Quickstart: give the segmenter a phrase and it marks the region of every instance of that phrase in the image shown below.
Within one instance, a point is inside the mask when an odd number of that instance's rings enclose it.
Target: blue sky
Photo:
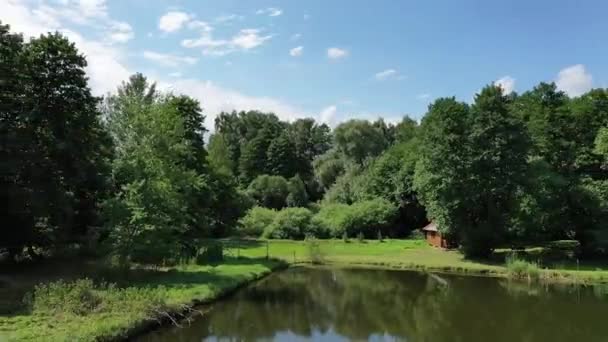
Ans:
[[[574,97],[593,87],[605,87],[608,82],[608,46],[606,42],[608,1],[387,1],[337,0],[290,1],[224,0],[220,1],[74,0],[3,0],[0,6],[0,19],[29,36],[50,30],[59,30],[69,36],[90,59],[89,75],[94,92],[104,94],[135,71],[143,72],[166,89],[187,93],[199,99],[206,111],[209,126],[219,110],[256,108],[275,112],[284,119],[311,116],[333,124],[352,117],[372,119],[381,116],[395,122],[405,113],[419,119],[426,110],[428,103],[438,96],[454,96],[467,102],[485,84],[497,81],[509,90],[525,91],[540,81],[556,81],[559,87]]]

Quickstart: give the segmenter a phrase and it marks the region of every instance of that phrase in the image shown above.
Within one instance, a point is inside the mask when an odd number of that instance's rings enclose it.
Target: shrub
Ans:
[[[254,207],[248,211],[244,217],[239,220],[239,232],[243,235],[253,237],[260,237],[264,232],[266,228],[272,224],[277,213],[275,210],[262,207]]]
[[[353,204],[348,211],[348,214],[344,223],[344,228],[348,233],[351,236],[361,233],[367,238],[373,238],[379,232],[384,232],[386,236],[387,231],[397,218],[398,212],[396,207],[387,200],[378,198],[378,199],[359,202]]]
[[[37,285],[32,293],[26,299],[33,312],[56,315],[63,314],[86,315],[95,309],[101,303],[101,298],[96,293],[96,289],[91,279],[86,278],[70,282],[66,282],[62,280],[45,284]]]
[[[324,262],[324,254],[323,250],[322,250],[319,242],[315,237],[311,236],[307,236],[306,239],[307,248],[309,256],[311,263],[316,264],[323,264]]]
[[[338,238],[343,237],[345,233],[348,235],[353,236],[346,232],[344,225],[346,218],[349,214],[350,206],[345,204],[337,203],[323,203],[317,214],[313,217],[313,223],[331,236]]]
[[[540,276],[540,269],[537,263],[532,263],[522,259],[519,259],[516,254],[512,254],[506,258],[507,274],[512,278],[519,279],[538,280]]]
[[[409,234],[407,238],[413,240],[425,240],[425,236],[423,231],[420,229],[413,229]]]
[[[278,212],[273,222],[264,232],[263,237],[267,238],[290,239],[303,239],[306,235],[318,236],[322,235],[321,230],[316,227],[313,224],[312,218],[313,216],[311,211],[305,208],[286,208]]]
[[[92,313],[104,313],[123,314],[127,312],[144,312],[150,317],[155,317],[159,312],[164,310],[168,307],[165,301],[167,294],[166,288],[162,286],[154,287],[137,287],[119,288],[114,284],[102,283],[96,286],[91,279],[87,278],[69,282],[63,280],[35,286],[34,291],[25,296],[24,301],[35,314],[52,315],[59,318],[65,315],[77,315],[82,316]]]
[[[250,184],[247,191],[250,196],[255,200],[258,205],[275,209],[280,209],[286,206],[286,200],[289,193],[288,181],[284,177],[267,175],[261,175],[254,179]]]
[[[324,203],[319,211],[315,216],[313,220],[314,224],[329,232],[330,235],[337,238],[343,237],[345,233],[349,236],[357,236],[361,233],[365,238],[376,238],[379,234],[386,236],[388,230],[396,219],[398,214],[397,208],[388,201],[383,199],[376,199],[367,201],[357,202],[351,205],[336,203]]]

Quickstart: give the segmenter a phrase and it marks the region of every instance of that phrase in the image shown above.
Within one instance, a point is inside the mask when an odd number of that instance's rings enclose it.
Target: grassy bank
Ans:
[[[472,274],[477,275],[489,275],[505,277],[514,274],[507,269],[506,261],[509,250],[498,250],[490,260],[468,260],[459,252],[455,250],[446,251],[431,247],[423,240],[391,240],[387,239],[382,242],[375,240],[368,240],[360,242],[352,238],[348,243],[341,240],[319,240],[320,248],[326,263],[349,266],[381,267],[399,269],[414,269],[443,272]],[[608,283],[608,265],[602,263],[582,262],[578,264],[573,259],[544,260],[538,249],[532,249],[524,256],[535,262],[540,264],[538,279],[549,281],[591,283]],[[269,240],[267,245],[265,241],[260,241],[233,243],[232,253],[236,253],[250,257],[266,257],[267,250],[270,257],[277,258],[290,263],[309,262],[310,258],[307,245],[302,241],[278,240]]]
[[[285,263],[277,261],[251,258],[231,259],[215,266],[186,265],[168,269],[157,268],[153,269],[112,270],[102,269],[96,271],[95,282],[82,278],[75,282],[67,281],[49,286],[41,286],[29,289],[37,296],[20,309],[7,313],[0,312],[0,341],[74,341],[113,340],[123,338],[163,320],[173,320],[170,314],[187,313],[192,305],[211,301],[255,279],[259,278]],[[9,296],[6,286],[20,292],[32,285],[31,274],[16,274],[7,285],[3,283],[4,297]],[[100,279],[104,279],[115,284],[103,283]],[[61,278],[71,278],[68,273]]]

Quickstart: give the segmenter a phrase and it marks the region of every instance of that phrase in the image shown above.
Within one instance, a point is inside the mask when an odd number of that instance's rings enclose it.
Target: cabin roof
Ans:
[[[437,232],[438,230],[436,225],[433,221],[426,226],[421,229],[424,231],[430,231]]]

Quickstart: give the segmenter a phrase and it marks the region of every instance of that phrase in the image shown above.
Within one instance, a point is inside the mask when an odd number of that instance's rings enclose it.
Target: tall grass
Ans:
[[[307,248],[309,256],[311,263],[316,264],[323,264],[325,261],[325,254],[320,245],[319,241],[313,236],[308,236],[306,239]]]
[[[510,255],[506,259],[506,263],[507,273],[510,278],[518,279],[537,280],[539,279],[541,274],[541,270],[538,264],[530,262],[520,258],[515,253]]]
[[[36,286],[33,291],[25,296],[25,303],[34,314],[52,315],[56,317],[63,317],[75,315],[84,316],[95,313],[116,313],[128,311],[144,312],[150,317],[154,317],[159,312],[167,308],[165,302],[166,290],[163,286],[153,287],[139,287],[119,288],[114,283],[104,283],[96,284],[90,279],[86,278],[68,282],[61,280]]]

